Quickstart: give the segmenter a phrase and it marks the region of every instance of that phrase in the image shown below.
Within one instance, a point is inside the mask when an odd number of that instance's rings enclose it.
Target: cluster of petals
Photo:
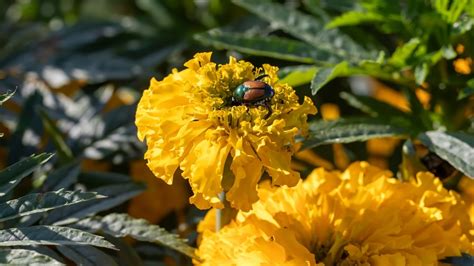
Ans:
[[[148,166],[155,175],[171,185],[175,173],[180,173],[182,177],[188,180],[193,192],[190,202],[202,210],[211,207],[222,208],[223,204],[219,198],[221,192],[226,191],[226,198],[234,208],[248,210],[257,199],[257,185],[264,172],[270,176],[274,185],[296,185],[300,178],[299,173],[289,168],[296,135],[305,135],[307,128],[307,115],[316,113],[316,109],[310,99],[306,97],[301,105],[298,101],[298,97],[289,85],[278,82],[277,68],[266,64],[261,68],[256,68],[251,64],[231,57],[227,64],[218,64],[211,61],[211,53],[199,53],[186,63],[183,71],[175,70],[161,81],[152,78],[149,89],[145,90],[137,108],[136,121],[139,139],[146,140],[148,148],[145,155]],[[253,80],[261,74],[266,74],[264,81],[273,88],[274,94],[267,106],[259,106],[231,104],[232,94],[235,88],[246,81]]]
[[[451,256],[459,256],[463,253],[473,254],[473,236],[470,230],[473,226],[468,213],[466,204],[456,192],[446,190],[439,179],[427,172],[421,172],[407,182],[402,182],[392,177],[392,172],[369,165],[365,162],[358,162],[350,165],[344,172],[328,171],[321,168],[314,170],[306,180],[293,187],[274,188],[263,183],[259,191],[260,198],[248,212],[240,211],[235,220],[216,233],[209,225],[208,217],[200,224],[201,240],[197,254],[201,260],[195,263],[202,265],[437,265],[441,259]]]

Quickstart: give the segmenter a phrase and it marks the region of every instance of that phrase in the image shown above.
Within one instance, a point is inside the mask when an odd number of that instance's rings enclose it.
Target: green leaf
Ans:
[[[462,172],[469,177],[474,178],[474,136],[459,132],[454,132],[450,133],[438,131],[428,131],[419,135],[418,138],[423,144],[427,146],[429,150],[435,153],[444,160],[450,163],[454,167]]]
[[[428,77],[429,70],[429,66],[427,63],[423,63],[421,64],[416,66],[414,71],[415,79],[417,85],[422,85],[426,79],[427,75]]]
[[[314,18],[295,9],[288,8],[280,4],[262,1],[257,2],[250,0],[233,0],[234,3],[246,9],[250,12],[273,24],[274,26],[283,30],[297,38],[301,39],[311,44],[316,44],[319,40],[318,35],[324,28],[323,23]]]
[[[351,71],[349,67],[349,63],[346,61],[344,61],[340,63],[333,67],[324,67],[319,69],[314,76],[311,82],[311,88],[313,95],[317,94],[318,91],[325,85],[335,78],[347,76],[351,74]]]
[[[53,156],[53,154],[43,153],[38,155],[29,157],[22,160],[8,167],[0,172],[0,197],[4,196],[11,190],[24,178],[30,174],[47,161]]]
[[[467,81],[467,87],[461,90],[458,95],[457,99],[460,100],[464,99],[473,95],[474,95],[474,79],[471,79]]]
[[[279,82],[288,84],[294,87],[299,86],[310,83],[313,77],[318,70],[318,68],[314,66],[301,65],[299,66],[293,66],[285,67],[279,70],[279,75],[282,76]]]
[[[136,2],[135,0],[136,5],[150,16],[156,24],[157,25],[161,27],[168,27],[173,26],[173,17],[172,17],[170,12],[166,9],[160,1],[148,0],[137,0]]]
[[[400,136],[404,136],[410,134],[404,128],[393,126],[382,120],[373,118],[351,118],[347,119],[341,119],[333,121],[319,121],[310,123],[308,138],[303,141],[303,149],[310,148],[325,144],[336,143],[347,143],[359,141],[363,141],[374,138]]]
[[[407,61],[412,55],[421,42],[422,41],[418,38],[413,38],[408,41],[408,42],[397,48],[390,58],[388,59],[388,63],[401,68],[407,65]]]
[[[71,162],[74,158],[72,152],[69,148],[60,131],[52,120],[48,115],[43,108],[40,108],[39,111],[44,127],[46,131],[50,136],[56,148],[59,158],[59,160],[65,163]]]
[[[59,168],[49,173],[46,178],[40,189],[44,192],[45,191],[51,191],[58,190],[62,188],[68,188],[77,181],[80,171],[81,171],[79,162],[75,161],[75,162],[70,163]]]
[[[404,88],[403,91],[405,96],[408,100],[410,107],[412,115],[412,123],[418,126],[418,128],[424,131],[427,131],[432,129],[433,127],[431,119],[429,114],[427,110],[426,111],[413,90],[408,88]]]
[[[137,219],[132,217],[127,214],[121,214],[113,213],[102,218],[98,217],[94,217],[80,221],[76,224],[81,228],[88,228],[94,231],[100,230],[115,237],[122,237],[129,236],[137,240],[160,244],[175,250],[189,257],[196,258],[194,249],[186,243],[187,242],[175,234],[171,234],[164,229],[156,225],[151,224],[147,221],[143,219]]]
[[[104,265],[110,265],[112,266],[117,264],[113,258],[100,250],[94,247],[86,246],[58,246],[57,248],[59,252],[60,252],[66,257],[72,261],[77,265],[87,266]]]
[[[453,47],[450,45],[446,45],[448,46],[443,46],[441,49],[443,57],[448,60],[452,60],[452,59],[456,58],[457,54]]]
[[[365,57],[369,57],[366,51],[362,48],[346,35],[340,32],[336,29],[330,30],[324,30],[324,26],[323,22],[314,18],[295,9],[288,8],[281,4],[261,1],[243,0],[233,0],[234,3],[246,9],[250,12],[271,23],[271,25],[284,31],[296,38],[301,39],[319,49],[324,50],[345,58],[346,60],[357,61]]]
[[[44,222],[46,224],[63,225],[73,223],[88,216],[93,215],[101,211],[107,210],[123,203],[141,193],[145,189],[144,185],[133,183],[126,184],[121,184],[105,186],[95,189],[96,192],[107,197],[106,199],[90,200],[92,201],[85,202],[66,208],[55,210],[49,213]]]
[[[433,1],[433,5],[436,11],[440,14],[445,21],[451,24],[455,22],[459,17],[464,9],[467,5],[469,1],[467,0],[444,1],[438,1],[440,0],[436,1]]]
[[[256,36],[250,36],[234,33],[221,32],[213,30],[209,32],[195,35],[195,39],[207,45],[211,45],[219,49],[229,49],[258,56],[265,56],[285,60],[306,63],[313,63],[317,61],[329,61],[334,62],[341,59],[339,57],[326,50],[319,50],[309,45],[299,41],[287,39],[279,37],[269,36],[262,37]]]
[[[76,229],[64,227],[54,226],[37,225],[23,228],[12,228],[0,230],[0,247],[20,246],[31,245],[90,245],[112,249],[116,249],[113,245],[99,236]]]
[[[43,104],[43,95],[37,90],[36,90],[24,100],[23,105],[14,130],[9,139],[8,144],[9,151],[8,156],[8,164],[12,164],[29,155],[37,153],[39,144],[43,130],[42,124],[37,112],[36,109]]]
[[[106,159],[117,164],[143,156],[143,152],[146,146],[136,138],[137,130],[133,122],[136,110],[136,104],[132,105],[123,105],[108,112],[103,115],[99,114],[85,121],[75,125],[71,130],[78,130],[76,137],[80,137],[76,143],[76,153],[83,153],[80,155],[90,159]],[[98,128],[91,132],[90,128]]]
[[[338,17],[334,18],[331,22],[326,25],[326,28],[333,28],[345,26],[351,26],[358,25],[364,23],[369,23],[383,21],[387,19],[384,15],[378,13],[368,12],[352,11],[350,11],[345,13]]]
[[[329,16],[322,6],[319,0],[302,0],[303,4],[309,12],[313,14],[316,17],[321,18],[321,20],[325,22],[329,21],[330,17]]]
[[[41,213],[61,207],[68,206],[82,202],[85,202],[94,199],[99,199],[104,197],[94,192],[66,191],[59,190],[59,191],[43,193],[37,193],[29,194],[20,198],[8,201],[4,203],[0,204],[0,222],[2,222],[19,217],[30,215],[37,213]]]
[[[461,256],[453,256],[447,257],[441,260],[440,261],[444,263],[447,263],[454,266],[470,266],[474,265],[474,256],[463,252]]]
[[[60,262],[50,257],[35,251],[31,250],[24,249],[20,249],[0,248],[0,264],[3,265],[65,265]]]
[[[340,97],[346,101],[350,105],[364,112],[374,116],[387,116],[402,117],[405,119],[409,119],[408,115],[404,112],[397,108],[387,103],[383,102],[371,97],[358,95],[354,95],[346,92],[341,92]]]
[[[11,91],[13,92],[7,92],[3,94],[0,94],[0,105],[2,104],[9,99],[14,95],[15,91]]]

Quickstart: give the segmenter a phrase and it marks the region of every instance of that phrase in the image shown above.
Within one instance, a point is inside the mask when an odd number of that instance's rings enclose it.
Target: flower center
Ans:
[[[347,243],[343,239],[337,232],[335,238],[332,238],[324,243],[318,243],[313,246],[310,250],[314,255],[317,263],[322,262],[326,265],[343,265],[345,260],[348,258],[349,254],[344,248]]]

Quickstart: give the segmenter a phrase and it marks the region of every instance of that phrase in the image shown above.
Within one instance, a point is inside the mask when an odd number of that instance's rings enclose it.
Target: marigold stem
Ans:
[[[216,223],[215,221],[216,228],[216,232],[217,232],[224,226],[230,223],[230,222],[236,214],[236,210],[231,207],[229,202],[226,200],[225,196],[225,192],[221,192],[219,195],[220,200],[224,203],[224,208],[222,209],[216,209]]]

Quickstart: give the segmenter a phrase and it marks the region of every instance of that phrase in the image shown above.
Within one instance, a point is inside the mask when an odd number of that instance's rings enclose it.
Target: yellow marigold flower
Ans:
[[[463,252],[472,253],[472,237],[468,233],[471,225],[466,211],[467,207],[458,194],[443,188],[441,181],[428,172],[420,172],[412,180],[403,183],[391,177],[393,173],[372,166],[365,162],[351,164],[343,173],[335,171],[331,172],[321,168],[314,170],[310,176],[295,187],[263,188],[259,190],[260,200],[253,205],[251,211],[239,213],[235,221],[216,232],[205,230],[197,253],[201,260],[201,265],[381,265],[436,265],[439,259],[449,256],[458,256]]]
[[[175,70],[161,81],[152,79],[149,89],[145,90],[137,108],[136,121],[140,140],[146,139],[148,149],[145,155],[149,167],[156,176],[171,184],[173,175],[179,166],[182,171],[182,176],[189,181],[194,194],[189,201],[201,209],[212,207],[223,208],[222,204],[218,197],[219,192],[227,190],[226,198],[234,208],[247,209],[258,199],[256,186],[264,170],[271,176],[274,184],[294,186],[298,183],[299,174],[290,168],[290,160],[293,153],[294,137],[298,134],[307,134],[307,115],[316,113],[316,109],[310,99],[305,97],[303,104],[298,104],[298,97],[289,85],[278,83],[277,68],[269,65],[263,65],[263,68],[255,68],[250,62],[238,61],[231,56],[228,64],[219,65],[211,61],[211,53],[199,53],[185,64],[186,69],[181,71]],[[243,105],[231,106],[230,102],[234,88],[246,81],[253,80],[263,73],[269,76],[263,80],[273,88],[275,93],[270,102],[271,111],[263,106],[248,107]],[[229,168],[233,175],[233,180],[227,184],[228,180],[223,181],[224,171]],[[228,162],[230,167],[224,167],[229,154],[233,159]]]

